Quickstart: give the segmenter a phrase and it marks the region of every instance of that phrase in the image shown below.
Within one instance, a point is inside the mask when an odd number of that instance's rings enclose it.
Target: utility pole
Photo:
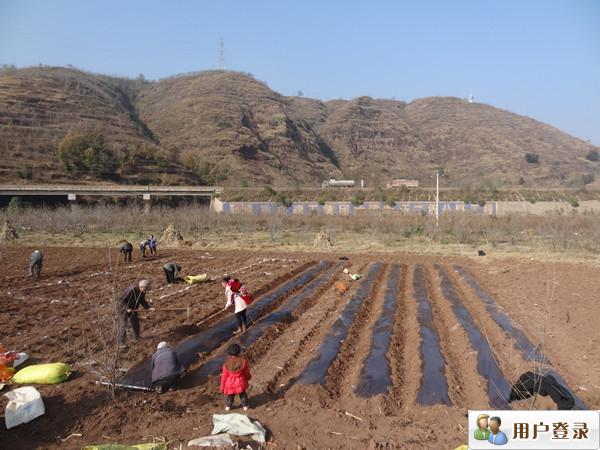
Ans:
[[[439,228],[439,170],[440,169],[436,170],[436,202],[435,211],[436,225],[436,229]]]

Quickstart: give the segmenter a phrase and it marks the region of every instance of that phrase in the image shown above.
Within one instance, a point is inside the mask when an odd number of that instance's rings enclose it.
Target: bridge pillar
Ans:
[[[77,197],[75,193],[68,193],[67,196],[68,201],[72,212],[77,210],[79,209],[79,205],[77,203]]]
[[[144,214],[149,214],[151,210],[151,198],[150,194],[143,194],[144,208]]]

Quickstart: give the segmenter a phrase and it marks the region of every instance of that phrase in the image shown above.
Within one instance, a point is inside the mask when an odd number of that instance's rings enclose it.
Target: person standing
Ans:
[[[32,277],[35,273],[36,278],[39,279],[41,275],[41,272],[43,264],[43,253],[39,250],[34,250],[31,255],[31,259],[29,267],[28,277]]]
[[[238,344],[232,344],[228,349],[228,356],[223,365],[220,383],[220,391],[225,395],[225,410],[228,411],[232,408],[235,397],[235,394],[239,396],[243,410],[248,410],[248,397],[246,391],[249,386],[248,382],[251,378],[248,362],[246,358],[240,356],[241,348]]]
[[[127,321],[130,321],[133,333],[133,340],[137,341],[141,338],[140,333],[140,325],[138,315],[138,310],[140,306],[146,309],[153,311],[154,310],[145,299],[145,295],[150,286],[149,280],[143,279],[137,285],[133,285],[125,289],[122,293],[117,303],[118,324],[117,339],[120,346],[126,345],[126,331]]]
[[[180,273],[182,269],[179,265],[174,262],[170,262],[163,265],[163,270],[164,270],[167,282],[169,284],[177,283],[177,277],[179,273]]]
[[[126,241],[122,244],[122,245],[119,252],[123,254],[124,262],[131,262],[132,258],[133,246],[130,242]]]
[[[148,240],[151,255],[157,256],[157,238],[153,235],[151,235]]]
[[[246,314],[247,304],[240,294],[242,283],[238,280],[227,276],[222,279],[221,285],[225,288],[225,294],[227,301],[224,310],[228,309],[232,304],[234,307],[234,311],[238,324],[238,328],[235,333],[244,332],[247,328],[247,318]]]
[[[168,346],[167,342],[162,341],[158,344],[157,349],[152,358],[152,383],[157,393],[161,394],[167,390],[175,388],[178,384],[184,371],[183,365],[181,364],[175,351]]]

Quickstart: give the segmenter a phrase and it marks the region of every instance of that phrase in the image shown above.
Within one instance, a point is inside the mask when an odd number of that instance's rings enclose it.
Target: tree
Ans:
[[[116,168],[117,162],[112,152],[106,147],[103,136],[97,132],[85,133],[87,134],[73,133],[67,134],[60,143],[58,147],[58,156],[64,168],[68,172],[78,175],[88,173],[101,178],[106,178],[111,176]]]
[[[592,150],[587,154],[586,159],[590,161],[598,161],[600,158],[598,151],[594,150]]]
[[[533,164],[538,163],[539,161],[539,154],[531,153],[526,153],[525,155],[525,159],[528,163]]]

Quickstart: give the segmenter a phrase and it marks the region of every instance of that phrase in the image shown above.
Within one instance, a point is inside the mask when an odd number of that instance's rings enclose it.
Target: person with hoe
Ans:
[[[225,294],[227,301],[224,310],[228,309],[232,304],[234,307],[234,311],[238,324],[237,334],[243,332],[247,329],[247,320],[246,311],[247,307],[253,300],[251,295],[247,291],[240,281],[237,279],[227,276],[222,279],[221,284],[225,289]]]
[[[140,333],[140,325],[138,315],[139,306],[151,311],[155,311],[145,299],[145,295],[150,286],[150,282],[146,279],[142,279],[137,285],[133,285],[125,289],[122,293],[118,301],[117,306],[118,324],[117,339],[120,346],[123,347],[126,345],[126,331],[127,321],[130,321],[133,333],[133,339],[135,343],[141,338]]]

